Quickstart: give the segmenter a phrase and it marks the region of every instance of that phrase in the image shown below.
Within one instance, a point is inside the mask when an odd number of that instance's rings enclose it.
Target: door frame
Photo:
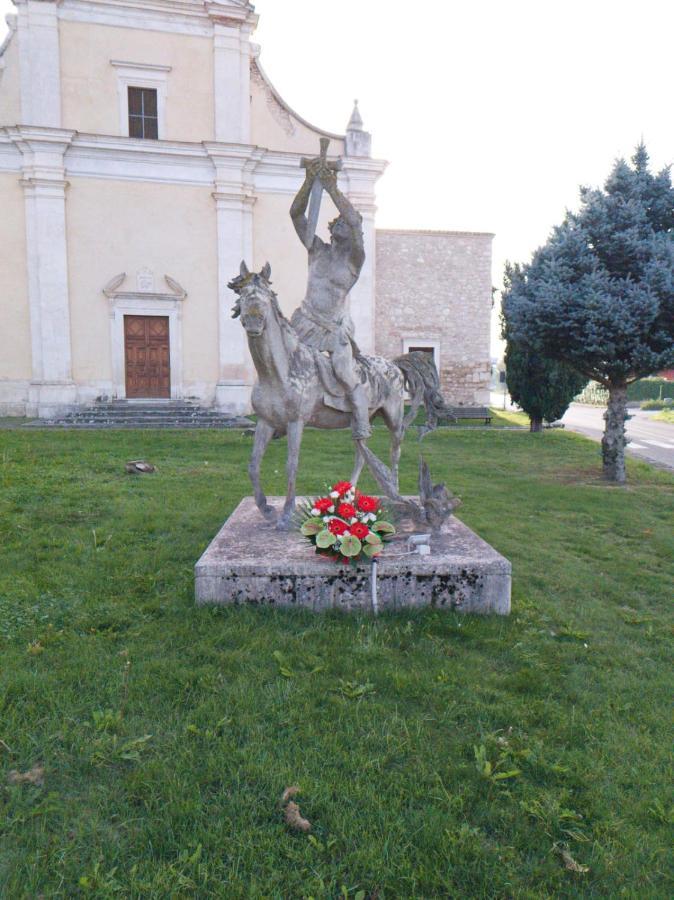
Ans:
[[[110,298],[110,310],[112,357],[113,395],[116,399],[126,399],[126,377],[124,319],[124,315],[157,316],[169,317],[170,400],[177,400],[183,398],[182,373],[182,298],[168,299],[166,295],[160,296],[140,293],[136,295],[115,296]]]
[[[160,363],[160,367],[164,365],[168,371],[168,385],[162,384],[162,389],[166,393],[161,395],[148,393],[135,395],[129,400],[166,400],[170,399],[171,374],[170,369],[170,321],[167,316],[138,316],[134,314],[124,314],[125,361],[125,379],[127,395],[128,397],[129,386],[128,351],[130,342],[135,343],[133,337],[129,335],[128,325],[133,318],[142,321],[146,339],[151,341],[146,329],[148,324],[155,318],[160,319],[166,323],[166,331],[160,346],[168,351],[165,363]],[[148,344],[144,343],[145,348],[149,349]],[[163,357],[163,351],[160,356]]]

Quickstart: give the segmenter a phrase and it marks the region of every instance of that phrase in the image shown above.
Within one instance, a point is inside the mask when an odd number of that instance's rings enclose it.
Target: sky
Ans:
[[[255,0],[260,22],[253,39],[262,46],[261,63],[280,94],[303,118],[328,131],[343,132],[357,97],[365,127],[373,136],[373,155],[391,163],[377,187],[379,227],[481,230],[495,232],[493,283],[501,286],[504,260],[526,261],[578,199],[579,184],[601,185],[617,157],[629,157],[642,137],[656,169],[674,162],[674,93],[671,64],[674,4],[669,0],[498,0],[428,0],[411,5],[381,0]],[[4,33],[4,13],[14,10],[9,0],[0,0],[0,41]]]

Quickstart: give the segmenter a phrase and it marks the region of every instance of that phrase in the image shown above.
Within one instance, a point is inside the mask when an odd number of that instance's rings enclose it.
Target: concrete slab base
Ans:
[[[195,566],[196,604],[251,604],[307,608],[318,612],[330,609],[350,611],[372,611],[371,565],[348,566],[336,563],[315,553],[310,543],[296,531],[280,532],[262,518],[252,497],[245,497],[228,519]],[[469,613],[494,613],[506,615],[510,612],[511,582],[511,563],[453,516],[432,543],[430,555],[422,556],[408,553],[408,538],[416,529],[400,525],[397,534],[377,560],[377,603],[379,612],[429,606]],[[284,498],[270,497],[267,502],[280,510]]]

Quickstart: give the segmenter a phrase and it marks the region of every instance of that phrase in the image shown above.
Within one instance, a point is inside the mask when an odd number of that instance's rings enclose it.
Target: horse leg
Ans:
[[[359,441],[355,441],[355,453],[354,466],[351,477],[351,482],[354,487],[356,487],[365,462],[363,454],[360,451],[360,445]]]
[[[394,412],[385,408],[382,411],[382,416],[391,436],[390,455],[390,465],[393,480],[397,491],[399,491],[399,463],[401,452],[401,445],[404,435],[404,406],[402,401]]]
[[[304,424],[301,419],[287,424],[288,448],[286,469],[287,475],[287,494],[282,514],[276,525],[278,530],[289,530],[291,517],[295,509],[295,503],[296,497],[295,492],[296,478],[299,460],[299,455]]]
[[[274,427],[263,420],[259,419],[256,426],[254,438],[253,450],[248,468],[249,476],[253,486],[256,505],[265,518],[271,521],[275,519],[276,514],[273,508],[268,503],[260,483],[260,470],[261,462],[267,447],[274,434]]]

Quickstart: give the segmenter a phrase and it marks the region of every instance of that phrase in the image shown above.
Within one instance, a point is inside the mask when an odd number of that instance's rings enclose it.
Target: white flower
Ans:
[[[335,512],[335,508],[334,505],[331,505],[328,510],[330,513],[334,513]]]
[[[350,519],[349,524],[353,524],[357,522],[358,521],[357,517],[354,517]]]
[[[312,516],[318,516],[320,515],[320,511],[316,508],[312,508],[311,513]]]
[[[323,521],[326,523],[328,523],[330,519],[330,516],[326,516],[328,515],[324,516],[323,517]]]
[[[335,491],[331,491],[329,496],[334,499],[337,499],[339,496],[339,492]]]

